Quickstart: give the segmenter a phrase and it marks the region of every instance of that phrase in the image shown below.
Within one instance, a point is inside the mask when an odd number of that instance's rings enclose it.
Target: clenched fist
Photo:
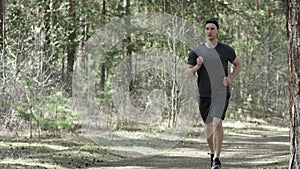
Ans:
[[[232,82],[232,79],[228,77],[224,77],[223,82],[224,86],[230,86]]]
[[[201,56],[200,55],[197,59],[197,66],[201,67],[203,63],[203,57]]]

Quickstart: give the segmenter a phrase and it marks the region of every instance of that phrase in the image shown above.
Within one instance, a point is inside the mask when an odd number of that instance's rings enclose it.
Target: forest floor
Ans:
[[[69,134],[68,136],[61,137],[48,135],[44,135],[41,139],[28,139],[22,136],[14,137],[2,136],[0,139],[0,168],[52,168],[63,169],[67,168],[116,169],[209,169],[209,158],[207,146],[203,137],[195,132],[186,137],[173,148],[159,155],[149,157],[135,158],[128,158],[119,156],[102,149],[90,139],[80,135]],[[223,144],[221,162],[224,169],[271,169],[288,168],[289,154],[289,133],[288,124],[282,125],[268,123],[262,120],[238,121],[227,119],[224,123],[225,140]],[[194,129],[200,131],[202,127],[199,126]],[[2,135],[6,135],[2,131]]]

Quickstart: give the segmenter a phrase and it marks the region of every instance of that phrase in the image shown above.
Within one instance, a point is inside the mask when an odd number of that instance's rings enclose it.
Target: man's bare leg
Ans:
[[[214,139],[213,135],[214,137],[213,130],[214,126],[213,128],[213,122],[209,122],[211,123],[205,124],[205,133],[207,142],[211,153],[214,153],[215,149],[213,148],[215,147],[214,144]]]
[[[213,128],[213,122],[209,122],[211,123],[205,124],[205,129],[204,127],[206,138],[210,152],[209,151],[210,158],[211,168],[213,164],[214,153],[215,149],[214,149]]]
[[[214,117],[213,118],[213,136],[214,150],[215,158],[219,158],[220,157],[221,149],[222,144],[224,136],[222,122],[222,120],[218,118]]]

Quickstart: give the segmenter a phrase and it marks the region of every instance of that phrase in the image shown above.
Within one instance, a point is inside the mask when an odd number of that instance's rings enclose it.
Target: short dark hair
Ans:
[[[205,26],[209,23],[215,24],[218,30],[219,28],[219,24],[217,20],[215,19],[208,19],[210,20],[206,20],[205,25]]]

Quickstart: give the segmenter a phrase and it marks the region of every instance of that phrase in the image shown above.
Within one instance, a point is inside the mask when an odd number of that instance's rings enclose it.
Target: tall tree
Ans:
[[[300,24],[300,2],[297,0],[287,0],[287,29],[288,51],[289,77],[289,93],[290,91],[289,101],[290,125],[290,144],[291,157],[289,167],[291,169],[296,169],[300,168],[300,152],[299,148],[300,134],[299,136],[300,128],[300,65],[300,55],[299,51],[300,43]]]
[[[102,63],[101,65],[100,80],[100,91],[103,91],[104,93],[105,89],[106,73],[106,68],[105,63]],[[101,14],[102,18],[101,18],[103,23],[107,22],[106,21],[106,0],[103,0],[102,5],[102,10]],[[103,98],[104,98],[104,94],[102,93],[100,97]]]
[[[76,52],[76,47],[75,40],[77,35],[76,32],[76,18],[75,1],[73,0],[68,0],[70,5],[68,11],[69,11],[69,15],[71,18],[72,23],[69,26],[70,30],[71,28],[68,38],[69,43],[67,57],[67,73],[66,82],[66,86],[65,90],[69,96],[73,93],[70,92],[72,91],[71,87],[72,81],[73,68],[75,60]]]
[[[130,47],[131,41],[131,37],[130,30],[127,29],[130,28],[131,23],[130,16],[129,18],[125,18],[124,23],[127,27],[125,29],[125,38],[126,36],[124,47],[124,69],[125,77],[130,81],[126,81],[129,82],[129,84],[132,79],[132,55],[131,57],[132,52]],[[123,4],[124,10],[124,15],[125,17],[129,15],[130,15],[130,0],[124,0]]]
[[[2,52],[1,55],[2,67],[1,65],[2,69],[2,78],[4,79],[5,77],[5,52],[4,48],[5,50],[5,45],[4,41],[5,37],[5,31],[4,27],[5,23],[5,0],[0,0],[0,17],[1,21],[0,26],[0,47],[1,45],[0,51]],[[4,85],[4,80],[3,81],[3,87]]]
[[[3,47],[3,31],[4,33],[3,29],[4,17],[4,9],[5,11],[4,4],[4,0],[0,0],[0,22],[1,20],[0,27],[0,40],[1,50]]]

